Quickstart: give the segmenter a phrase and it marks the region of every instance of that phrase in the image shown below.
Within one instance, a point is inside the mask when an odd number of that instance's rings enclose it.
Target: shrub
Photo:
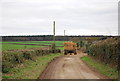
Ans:
[[[117,67],[118,65],[118,59],[120,52],[119,48],[120,44],[119,40],[120,42],[120,38],[116,37],[117,38],[109,38],[105,40],[99,41],[94,44],[92,44],[90,45],[88,50],[89,50],[88,54],[94,57],[102,62],[105,62],[103,63],[108,64],[113,67]]]
[[[3,51],[2,56],[2,72],[5,73],[9,72],[11,69],[12,68],[16,67],[17,65],[22,63],[26,60],[33,60],[34,61],[36,56],[40,56],[45,55],[52,53],[53,50],[51,49],[29,49],[25,50],[19,50],[7,51]],[[56,53],[59,53],[61,51],[58,49],[56,49]]]

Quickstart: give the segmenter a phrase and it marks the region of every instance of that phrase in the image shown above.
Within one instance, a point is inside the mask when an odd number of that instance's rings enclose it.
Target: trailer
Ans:
[[[64,55],[67,55],[68,53],[72,54],[71,53],[77,54],[76,50],[77,52],[77,44],[72,42],[64,42]]]

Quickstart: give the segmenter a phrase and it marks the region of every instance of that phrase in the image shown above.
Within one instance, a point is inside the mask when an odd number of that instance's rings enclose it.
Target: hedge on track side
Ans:
[[[104,63],[107,64],[108,64],[113,67],[116,67],[117,69],[118,65],[118,60],[120,52],[119,48],[120,50],[120,38],[116,37],[117,38],[111,38],[94,43],[96,44],[92,44],[89,46],[88,53],[89,55],[94,57],[95,59],[99,60]]]
[[[11,69],[11,68],[15,67],[19,64],[21,64],[27,60],[33,60],[34,61],[36,56],[41,56],[49,54],[53,52],[53,50],[51,49],[40,49],[36,48],[38,49],[32,48],[34,49],[20,50],[7,51],[3,51],[2,56],[2,72],[5,73],[9,72]],[[56,53],[60,53],[60,50],[58,49],[56,49]]]

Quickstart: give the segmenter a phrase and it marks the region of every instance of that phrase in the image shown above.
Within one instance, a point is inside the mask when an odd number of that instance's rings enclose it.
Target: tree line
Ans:
[[[2,37],[2,41],[52,41],[53,39],[53,35],[29,35],[27,36],[0,36]],[[108,36],[98,35],[84,36],[77,35],[79,36],[75,35],[74,36],[70,35],[72,36],[55,36],[56,41],[69,41],[75,39],[83,38],[90,37],[99,37],[102,41],[102,39],[106,39],[107,37],[111,37],[113,36]]]

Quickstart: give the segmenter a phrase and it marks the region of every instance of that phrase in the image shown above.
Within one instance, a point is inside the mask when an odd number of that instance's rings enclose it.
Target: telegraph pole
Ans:
[[[54,53],[55,51],[55,21],[53,21],[53,42],[54,40],[53,48]]]
[[[53,40],[55,44],[55,21],[53,21]]]
[[[64,31],[64,37],[65,35],[65,29]]]

